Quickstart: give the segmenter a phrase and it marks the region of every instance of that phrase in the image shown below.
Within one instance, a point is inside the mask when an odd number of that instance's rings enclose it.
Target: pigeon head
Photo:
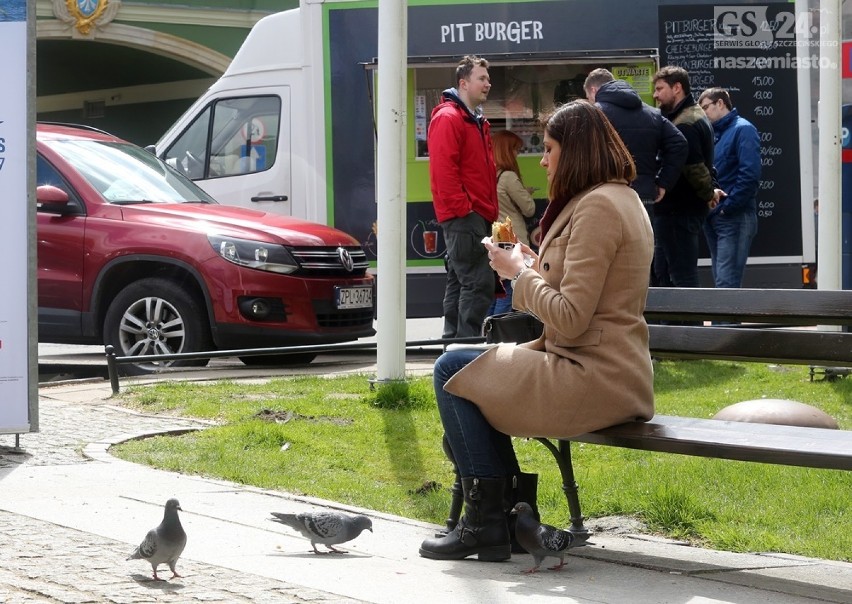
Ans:
[[[373,533],[372,521],[369,517],[365,516],[357,516],[354,520],[355,526],[358,530],[360,534],[363,530],[368,530]]]
[[[532,507],[528,503],[524,502],[518,502],[511,511],[512,514],[523,515],[533,515]]]
[[[177,498],[171,498],[166,502],[165,507],[166,511],[176,511],[178,510],[183,511]]]

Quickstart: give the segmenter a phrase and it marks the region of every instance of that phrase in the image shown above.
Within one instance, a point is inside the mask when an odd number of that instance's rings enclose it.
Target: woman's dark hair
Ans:
[[[636,178],[636,169],[631,155],[605,115],[599,108],[585,100],[575,100],[561,106],[545,119],[545,133],[560,145],[560,157],[550,184],[549,197],[551,202],[557,200],[564,202],[585,190],[603,183],[616,180],[630,182]]]
[[[494,133],[492,137],[493,155],[498,172],[507,170],[514,172],[521,178],[517,157],[518,153],[523,148],[523,140],[515,133],[507,130],[503,130]]]

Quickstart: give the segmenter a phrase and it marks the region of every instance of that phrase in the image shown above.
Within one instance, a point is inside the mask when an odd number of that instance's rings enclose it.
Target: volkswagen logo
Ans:
[[[354,268],[354,263],[350,254],[348,250],[340,246],[337,250],[338,256],[343,267],[346,271],[351,273]]]

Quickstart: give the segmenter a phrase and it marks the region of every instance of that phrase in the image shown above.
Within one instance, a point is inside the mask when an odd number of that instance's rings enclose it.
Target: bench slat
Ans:
[[[630,422],[563,440],[600,444],[643,450],[746,461],[830,469],[852,470],[852,432],[848,431],[677,417],[656,415],[650,422]]]
[[[769,289],[661,288],[651,287],[648,294],[645,315],[649,320],[667,319],[672,320],[730,320],[746,322],[764,322],[792,325],[834,324],[847,325],[851,323],[850,310],[852,306],[852,291],[846,290]]]
[[[815,365],[852,366],[852,333],[805,330],[775,329],[771,330],[736,327],[649,325],[651,353],[656,356],[687,358],[717,359]]]

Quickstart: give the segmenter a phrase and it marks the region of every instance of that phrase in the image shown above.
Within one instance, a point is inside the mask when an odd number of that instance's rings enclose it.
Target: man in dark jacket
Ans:
[[[715,140],[714,156],[721,196],[716,204],[712,205],[704,226],[704,231],[710,252],[715,286],[719,288],[740,288],[752,241],[758,229],[757,206],[757,196],[761,173],[761,149],[759,132],[749,121],[739,115],[733,105],[728,91],[722,88],[711,88],[704,91],[699,97],[698,103],[713,125]]]
[[[592,71],[585,80],[584,89],[588,100],[597,104],[608,118],[630,152],[636,165],[637,177],[631,184],[646,206],[662,199],[666,192],[675,185],[687,156],[688,147],[686,139],[674,125],[661,114],[660,110],[645,104],[634,89],[625,81],[616,79],[608,69],[600,68]]]
[[[679,177],[688,153],[688,144],[682,133],[655,108],[644,103],[635,90],[625,81],[615,79],[612,73],[603,67],[592,71],[585,80],[584,89],[588,100],[597,104],[606,115],[632,155],[636,166],[637,175],[631,186],[637,193],[645,206],[652,224],[654,219],[654,204],[662,199],[667,191],[673,188]],[[652,268],[651,273],[651,286],[661,285]]]
[[[654,97],[664,116],[674,123],[687,140],[688,146],[687,158],[677,182],[654,207],[655,257],[655,273],[662,286],[686,287],[699,287],[698,273],[699,235],[710,205],[718,200],[714,166],[714,141],[712,127],[708,119],[692,97],[688,72],[681,67],[665,66],[654,75]]]
[[[443,91],[443,100],[432,112],[427,135],[431,189],[436,216],[442,228],[447,249],[447,281],[443,303],[444,319],[443,338],[480,336],[482,323],[494,296],[495,280],[482,239],[491,234],[491,224],[498,218],[498,202],[496,188],[496,171],[490,135],[490,126],[479,108],[486,99],[491,86],[485,58],[465,56],[456,69],[457,87]]]

